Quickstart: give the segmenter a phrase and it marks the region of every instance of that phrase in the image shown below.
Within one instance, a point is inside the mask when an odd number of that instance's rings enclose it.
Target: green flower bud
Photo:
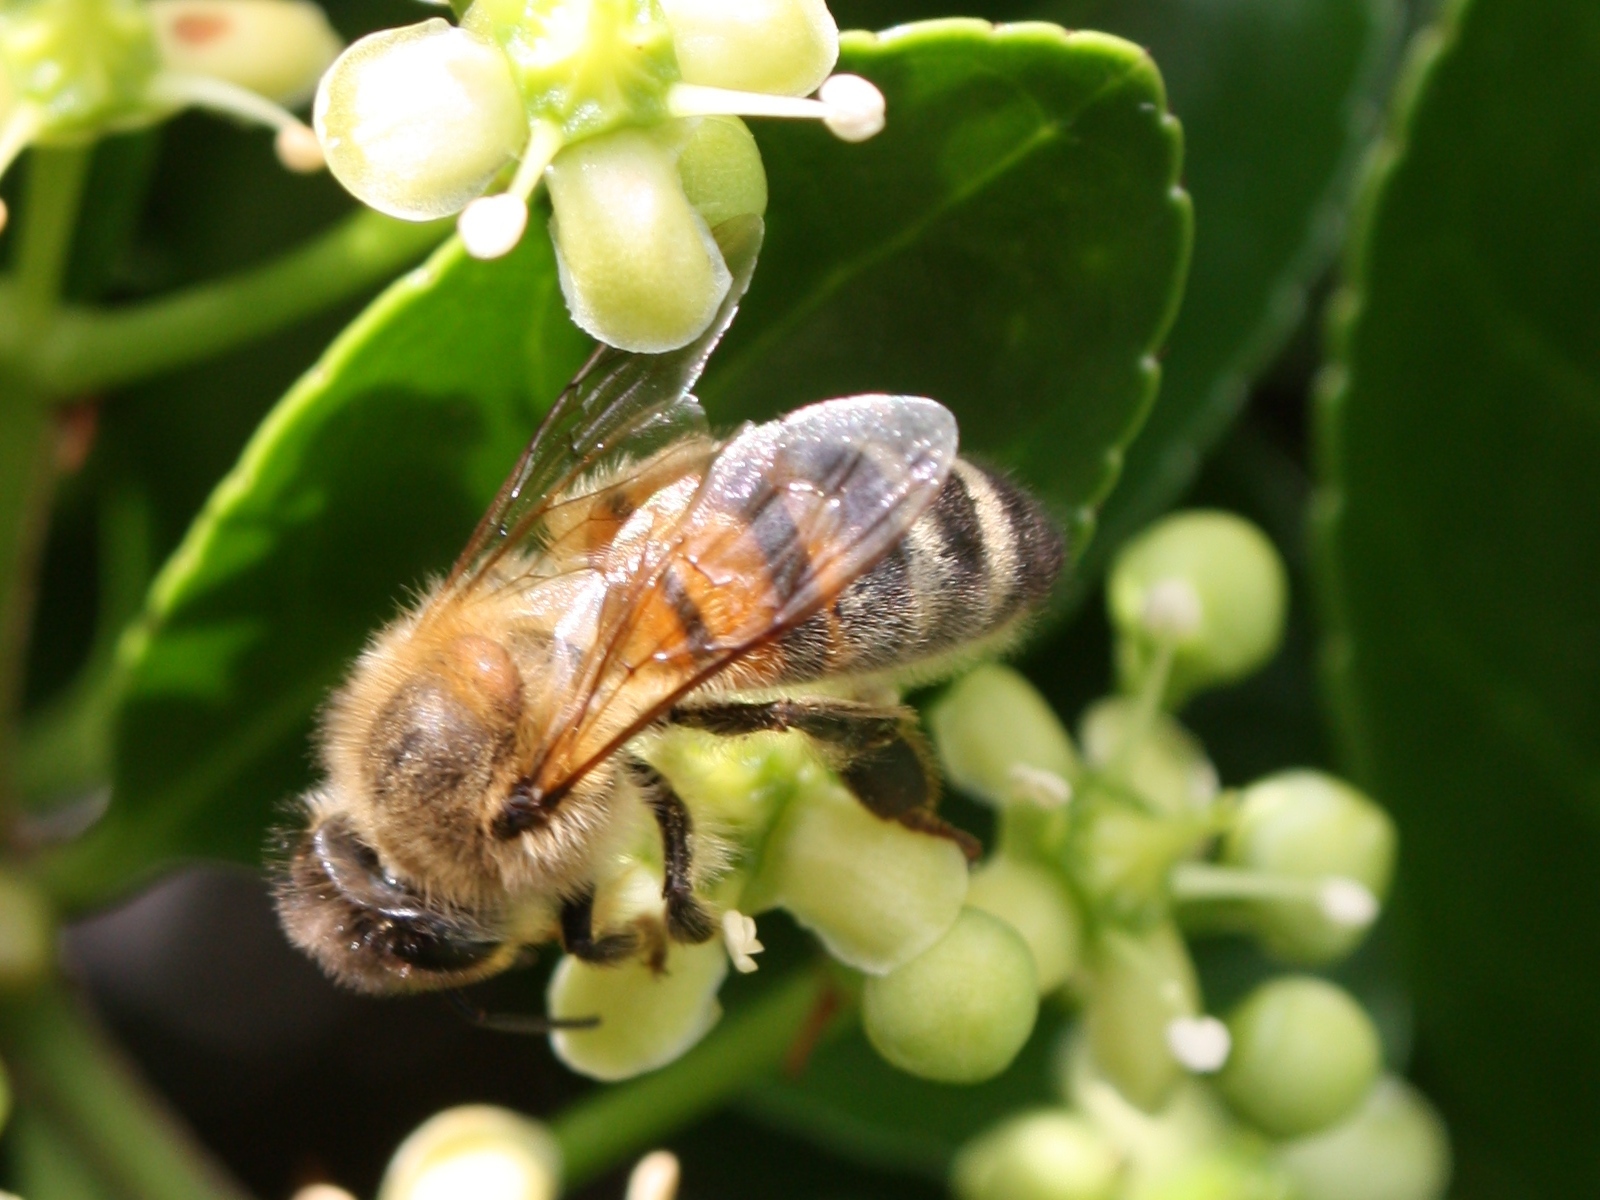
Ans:
[[[375,33],[354,43],[338,58],[320,82],[313,111],[313,123],[333,175],[362,202],[392,216],[417,222],[456,213],[482,192],[529,139],[529,123],[506,57],[494,44],[436,18],[415,25]]]
[[[1289,1137],[1320,1131],[1350,1115],[1372,1088],[1382,1066],[1380,1042],[1372,1022],[1360,1005],[1341,988],[1311,976],[1284,977],[1261,985],[1238,1006],[1228,1020],[1234,1050],[1217,1080],[1219,1090],[1236,1111],[1272,1136]]]
[[[757,145],[748,128],[735,116],[691,118],[669,123],[661,128],[675,154],[678,175],[688,201],[708,227],[713,229],[730,219],[745,215],[763,216],[768,200],[766,175]]]
[[[542,1124],[500,1107],[473,1105],[448,1109],[427,1120],[406,1138],[389,1163],[378,1193],[378,1200],[448,1200],[469,1196],[476,1200],[554,1200],[559,1191],[560,1155],[554,1138]]]
[[[1163,1106],[1187,1070],[1214,1071],[1230,1052],[1225,1032],[1215,1020],[1200,1015],[1199,987],[1186,946],[1174,926],[1165,923],[1139,935],[1112,929],[1101,934],[1092,962],[1093,976],[1084,1018],[1094,1063],[1128,1100],[1149,1113]]]
[[[972,875],[966,898],[967,905],[995,916],[1006,922],[1023,937],[1034,959],[1037,982],[1041,995],[1060,989],[1078,965],[1082,944],[1082,922],[1073,899],[1056,875],[1042,866],[1002,854],[991,857]]]
[[[300,0],[149,0],[148,9],[154,22],[164,68],[173,72],[222,78],[282,104],[298,104],[311,97],[320,78],[340,52],[341,42],[318,5]]]
[[[979,666],[950,687],[929,714],[929,725],[947,778],[958,788],[999,806],[1020,802],[1064,804],[1070,797],[1070,782],[1081,770],[1071,738],[1046,701],[1020,673],[998,664]]]
[[[1275,876],[1324,880],[1323,890],[1313,902],[1252,904],[1247,914],[1266,951],[1287,962],[1308,964],[1328,963],[1346,955],[1362,940],[1390,884],[1396,853],[1396,832],[1388,815],[1363,794],[1339,780],[1314,771],[1288,771],[1262,780],[1245,790],[1235,819],[1222,844],[1222,861]],[[1363,912],[1358,888],[1363,888],[1373,903]],[[1349,901],[1340,907],[1341,885],[1349,894]]]
[[[1166,813],[1184,814],[1206,809],[1218,793],[1218,777],[1200,742],[1172,717],[1162,713],[1151,714],[1134,699],[1111,697],[1095,703],[1083,715],[1080,731],[1085,757],[1091,766],[1137,793],[1150,807]]]
[[[1118,633],[1117,666],[1124,691],[1138,692],[1168,652],[1172,656],[1164,693],[1174,706],[1198,689],[1234,681],[1252,673],[1272,657],[1281,641],[1288,599],[1285,566],[1267,537],[1243,519],[1222,512],[1196,511],[1177,514],[1157,523],[1123,548],[1112,567],[1107,590],[1108,613]]]
[[[1180,1165],[1149,1186],[1140,1188],[1133,1193],[1133,1200],[1300,1200],[1286,1172],[1260,1155],[1237,1147],[1231,1147],[1212,1151]]]
[[[706,223],[690,205],[669,154],[649,136],[629,129],[573,144],[556,156],[547,174],[554,211],[552,225],[563,291],[575,323],[593,336],[619,348],[644,353],[660,353],[687,343],[710,323],[731,283],[731,276]]]
[[[54,958],[54,924],[46,900],[35,888],[8,874],[0,874],[0,990],[13,990],[27,987],[41,980],[51,969]]]
[[[1439,1200],[1445,1195],[1451,1172],[1450,1147],[1446,1127],[1423,1096],[1399,1078],[1387,1077],[1379,1082],[1353,1117],[1318,1134],[1285,1143],[1277,1155],[1296,1185],[1299,1200]]]
[[[830,73],[838,58],[838,30],[824,0],[662,0],[684,82],[734,90],[800,96],[812,93]]]
[[[742,902],[749,911],[780,905],[817,935],[830,955],[853,968],[878,976],[909,962],[939,941],[956,920],[968,889],[969,875],[965,854],[954,842],[876,816],[818,768],[810,767],[796,799],[789,805],[767,841],[760,873]]]
[[[916,958],[885,975],[867,979],[862,996],[863,1027],[868,1039],[887,1062],[918,1077],[952,1083],[974,1083],[996,1076],[1010,1064],[1030,1035],[1038,1012],[1038,991],[1032,956],[1020,935],[1002,920],[967,907],[941,939]]]
[[[1121,1158],[1107,1139],[1083,1119],[1061,1110],[1040,1110],[1015,1116],[964,1146],[952,1166],[952,1189],[959,1200],[1112,1200],[1118,1179]]]
[[[144,125],[172,110],[150,102],[149,89],[161,66],[149,11],[134,0],[35,0],[31,3],[11,3],[0,10],[0,71],[15,102],[0,117],[8,128],[23,114],[33,113],[35,125],[24,141],[47,144],[96,137],[110,130]],[[13,152],[0,153],[0,168],[8,164]]]
[[[681,1056],[710,1030],[722,1014],[716,996],[727,973],[727,960],[720,939],[700,945],[671,947],[660,974],[640,960],[599,967],[570,957],[563,958],[551,979],[547,994],[547,1012],[557,1020],[599,1019],[595,1027],[558,1029],[549,1039],[556,1056],[571,1069],[599,1080],[615,1081],[653,1070]]]

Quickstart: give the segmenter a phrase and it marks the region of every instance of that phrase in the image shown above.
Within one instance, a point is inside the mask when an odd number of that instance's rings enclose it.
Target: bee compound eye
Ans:
[[[364,992],[389,993],[459,985],[489,975],[511,962],[508,944],[476,916],[435,905],[385,869],[378,854],[342,818],[324,820],[301,839],[278,890],[278,912],[291,941],[309,953],[337,980]]]

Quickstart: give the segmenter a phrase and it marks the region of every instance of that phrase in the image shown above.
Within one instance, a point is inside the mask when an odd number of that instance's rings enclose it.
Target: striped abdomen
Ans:
[[[833,604],[781,639],[783,682],[799,683],[828,676],[910,671],[1001,633],[1046,600],[1064,561],[1064,539],[1036,499],[1002,477],[964,460],[957,461],[936,499],[883,560],[848,586]]]

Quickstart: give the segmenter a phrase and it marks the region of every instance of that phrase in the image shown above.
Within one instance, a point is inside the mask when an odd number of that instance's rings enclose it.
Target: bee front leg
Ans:
[[[674,941],[696,944],[708,941],[716,932],[715,921],[693,895],[692,853],[689,841],[692,823],[688,809],[664,777],[643,761],[635,760],[629,763],[630,775],[656,820],[662,838],[664,867],[663,897],[666,902],[668,932]]]
[[[566,952],[583,961],[600,965],[614,963],[631,956],[638,947],[637,937],[630,933],[617,933],[596,937],[592,931],[594,895],[592,887],[578,896],[564,901],[560,912],[561,940]]]

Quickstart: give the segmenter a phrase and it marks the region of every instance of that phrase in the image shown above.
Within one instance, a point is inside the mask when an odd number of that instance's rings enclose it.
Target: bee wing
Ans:
[[[773,423],[748,427],[725,446],[713,461],[693,498],[669,527],[629,541],[608,585],[593,654],[579,673],[578,692],[547,762],[545,791],[560,791],[656,718],[679,697],[814,615],[883,557],[938,494],[956,459],[958,431],[952,414],[934,401],[912,397],[869,395],[818,403]]]
[[[760,218],[738,217],[719,226],[715,232],[733,279],[719,312],[702,335],[684,348],[659,355],[634,354],[600,346],[554,403],[452,568],[446,587],[467,587],[512,548],[545,547],[545,518],[557,500],[568,499],[585,475],[592,475],[623,456],[641,459],[681,438],[706,430],[705,414],[690,391],[731,320],[750,280],[764,232]]]

